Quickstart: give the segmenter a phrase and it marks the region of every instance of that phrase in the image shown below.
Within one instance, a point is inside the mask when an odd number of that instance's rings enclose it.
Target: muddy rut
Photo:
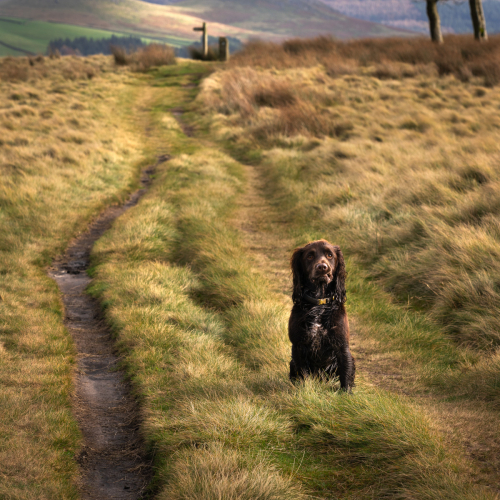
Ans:
[[[77,367],[74,384],[73,409],[83,435],[83,446],[77,458],[80,468],[79,486],[82,498],[86,500],[99,500],[118,499],[129,500],[142,498],[152,477],[152,467],[139,432],[139,411],[122,371],[117,369],[119,358],[109,329],[101,317],[99,304],[84,292],[91,281],[86,272],[90,263],[90,255],[93,245],[111,226],[114,220],[137,203],[146,191],[151,181],[151,176],[158,164],[168,160],[168,156],[161,156],[156,164],[143,170],[141,177],[141,188],[131,195],[124,205],[107,208],[91,225],[87,230],[71,243],[63,257],[54,263],[48,273],[59,285],[65,308],[65,324],[72,336],[77,349]]]

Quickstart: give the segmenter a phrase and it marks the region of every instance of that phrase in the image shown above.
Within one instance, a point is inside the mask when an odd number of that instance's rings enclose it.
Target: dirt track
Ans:
[[[84,438],[83,446],[77,459],[81,467],[80,488],[82,498],[88,500],[122,499],[127,500],[138,499],[142,497],[152,476],[152,468],[139,432],[139,413],[137,405],[123,374],[117,367],[120,358],[115,349],[115,344],[109,329],[101,318],[100,307],[85,291],[91,280],[86,272],[90,263],[90,253],[93,245],[111,226],[114,220],[137,203],[146,190],[156,165],[143,170],[141,180],[142,188],[132,194],[125,204],[108,208],[93,222],[87,230],[71,243],[63,257],[55,262],[49,273],[60,288],[65,308],[65,324],[73,337],[78,353],[74,385],[73,408]],[[166,155],[158,158],[158,164],[169,159]]]

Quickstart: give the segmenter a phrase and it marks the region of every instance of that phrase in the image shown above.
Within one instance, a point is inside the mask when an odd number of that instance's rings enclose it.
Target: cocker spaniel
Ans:
[[[339,377],[341,388],[349,392],[354,385],[355,371],[355,363],[349,347],[349,327],[347,314],[345,308],[346,294],[345,285],[346,273],[343,255],[339,247],[333,245],[325,240],[317,240],[295,250],[291,259],[291,265],[293,276],[293,306],[289,322],[289,337],[292,344],[292,357],[290,365],[290,377],[292,381],[309,376],[322,376],[328,378]]]

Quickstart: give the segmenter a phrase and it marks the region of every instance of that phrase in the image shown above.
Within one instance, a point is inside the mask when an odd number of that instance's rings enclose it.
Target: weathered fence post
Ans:
[[[203,54],[203,58],[206,59],[208,54],[208,43],[206,23],[204,22],[202,27],[197,27],[193,28],[193,31],[203,31],[202,36]]]
[[[228,39],[225,37],[219,37],[219,57],[221,61],[228,61],[230,56]]]

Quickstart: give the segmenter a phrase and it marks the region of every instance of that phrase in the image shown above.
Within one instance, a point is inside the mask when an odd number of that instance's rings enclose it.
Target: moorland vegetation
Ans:
[[[3,493],[8,498],[75,498],[73,456],[81,442],[69,409],[73,346],[63,327],[61,302],[43,270],[88,218],[132,187],[140,162],[151,161],[159,150],[173,157],[159,166],[149,192],[95,245],[90,293],[102,302],[105,320],[112,326],[124,368],[142,407],[142,431],[154,459],[156,474],[152,490],[158,498],[208,498],[275,499],[305,498],[494,499],[499,478],[498,389],[497,279],[498,223],[496,175],[500,125],[496,117],[500,99],[496,75],[497,40],[476,46],[459,37],[439,48],[428,42],[396,40],[342,43],[322,38],[310,41],[293,40],[278,46],[255,42],[226,65],[189,62],[134,73],[103,58],[32,61],[3,60],[0,70],[6,105],[2,119],[9,138],[2,163],[2,232],[9,235],[0,248],[9,260],[2,269],[1,334],[2,400],[13,409],[2,423],[8,439],[1,449],[0,462],[9,466]],[[348,307],[354,332],[353,354],[358,361],[357,386],[352,396],[337,391],[338,385],[311,379],[294,387],[287,378],[290,347],[286,330],[291,301],[287,258],[294,247],[321,236],[343,247],[348,270]],[[17,459],[16,449],[27,450],[37,460]]]
[[[135,51],[130,52],[124,47],[120,45],[111,46],[111,50],[116,65],[121,66],[129,66],[136,71],[146,71],[154,67],[165,65],[171,65],[176,63],[175,52],[173,48],[164,44],[154,43],[145,46]]]
[[[80,445],[81,436],[71,411],[72,373],[75,348],[63,324],[64,315],[57,289],[45,272],[53,259],[65,249],[69,240],[106,206],[121,201],[136,184],[143,152],[126,111],[126,103],[133,99],[136,89],[126,84],[126,78],[116,73],[110,57],[97,56],[89,58],[66,57],[57,59],[39,58],[30,63],[27,57],[0,59],[0,409],[0,498],[35,499],[74,498],[78,496],[74,480],[77,470],[75,455]]]
[[[500,83],[500,37],[482,45],[461,37],[451,37],[443,47],[424,41],[381,40],[340,43],[324,38],[309,41],[293,40],[271,50],[267,44],[255,43],[232,59],[232,68],[215,76],[221,92],[206,92],[206,105],[243,132],[240,137],[234,128],[230,139],[237,147],[262,149],[274,175],[285,176],[275,195],[301,218],[313,217],[345,235],[346,243],[364,262],[372,275],[398,298],[430,313],[458,343],[494,352],[500,343],[498,313],[500,305],[498,255],[496,172],[498,122],[495,84]],[[258,68],[280,68],[279,73]]]

